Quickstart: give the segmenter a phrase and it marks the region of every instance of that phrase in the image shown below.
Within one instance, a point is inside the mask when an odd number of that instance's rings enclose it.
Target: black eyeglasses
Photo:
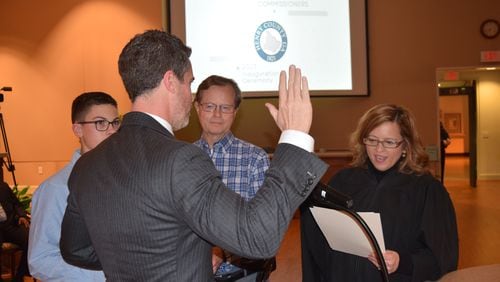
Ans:
[[[219,105],[212,103],[199,103],[203,111],[209,112],[213,112],[219,108],[219,110],[223,113],[229,114],[234,112],[235,108],[234,105],[224,104]]]
[[[121,123],[121,119],[117,118],[112,121],[109,121],[105,119],[101,119],[93,121],[86,121],[76,122],[79,124],[94,124],[97,131],[104,131],[108,130],[110,124],[112,125],[113,129],[117,130],[119,127]]]
[[[403,142],[403,140],[399,141],[393,139],[389,139],[379,140],[375,138],[371,137],[366,137],[368,138],[363,138],[363,143],[368,146],[376,147],[380,142],[384,148],[388,148],[393,149],[399,147]]]

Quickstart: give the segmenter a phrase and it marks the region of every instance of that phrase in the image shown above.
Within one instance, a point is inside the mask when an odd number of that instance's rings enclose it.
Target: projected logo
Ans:
[[[266,21],[259,26],[256,31],[254,37],[254,45],[257,52],[262,59],[268,62],[273,62],[277,61],[282,58],[286,51],[288,42],[286,33],[283,27],[278,23],[274,21]]]

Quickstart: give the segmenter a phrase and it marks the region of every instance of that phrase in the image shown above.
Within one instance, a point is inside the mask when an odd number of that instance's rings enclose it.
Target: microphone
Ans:
[[[350,209],[353,205],[353,199],[349,196],[341,192],[336,190],[328,185],[318,182],[317,186],[314,189],[311,195],[312,195],[314,199],[320,202],[325,201]]]

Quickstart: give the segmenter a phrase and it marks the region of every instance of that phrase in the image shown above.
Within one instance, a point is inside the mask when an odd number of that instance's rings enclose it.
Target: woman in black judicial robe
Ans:
[[[386,251],[384,255],[388,270],[390,281],[421,281],[436,280],[446,273],[457,269],[458,258],[458,240],[456,220],[453,205],[444,186],[428,172],[428,159],[415,128],[414,120],[410,112],[403,107],[392,105],[377,105],[364,114],[351,138],[353,157],[352,167],[340,171],[329,181],[331,186],[351,196],[354,201],[354,210],[358,212],[378,212],[381,216]],[[375,253],[367,258],[331,250],[308,207],[304,205],[301,210],[302,270],[304,282],[340,281],[383,281]]]

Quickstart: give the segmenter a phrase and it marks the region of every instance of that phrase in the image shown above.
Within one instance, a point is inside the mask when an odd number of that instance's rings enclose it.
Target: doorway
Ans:
[[[479,66],[477,67],[468,67],[438,68],[436,71],[436,80],[438,83],[438,107],[441,96],[446,96],[446,90],[448,96],[453,95],[467,94],[468,110],[463,112],[469,113],[469,126],[465,127],[470,129],[469,136],[466,140],[470,141],[469,148],[470,170],[470,182],[472,187],[476,187],[477,180],[500,180],[500,150],[498,146],[500,142],[500,96],[500,66]],[[436,118],[440,109],[436,108]],[[461,91],[470,91],[472,92],[462,93]],[[440,88],[446,88],[441,91]],[[461,88],[465,85],[464,90]],[[452,116],[448,118],[454,119]]]
[[[438,84],[439,92],[439,98],[440,120],[450,137],[451,143],[446,149],[446,157],[450,161],[456,161],[456,157],[466,157],[466,160],[461,162],[468,165],[468,173],[463,176],[468,176],[469,180],[469,184],[472,188],[477,186],[477,146],[476,142],[477,134],[477,93],[475,80],[469,81],[443,81]],[[446,169],[445,171],[440,173],[446,173]]]

